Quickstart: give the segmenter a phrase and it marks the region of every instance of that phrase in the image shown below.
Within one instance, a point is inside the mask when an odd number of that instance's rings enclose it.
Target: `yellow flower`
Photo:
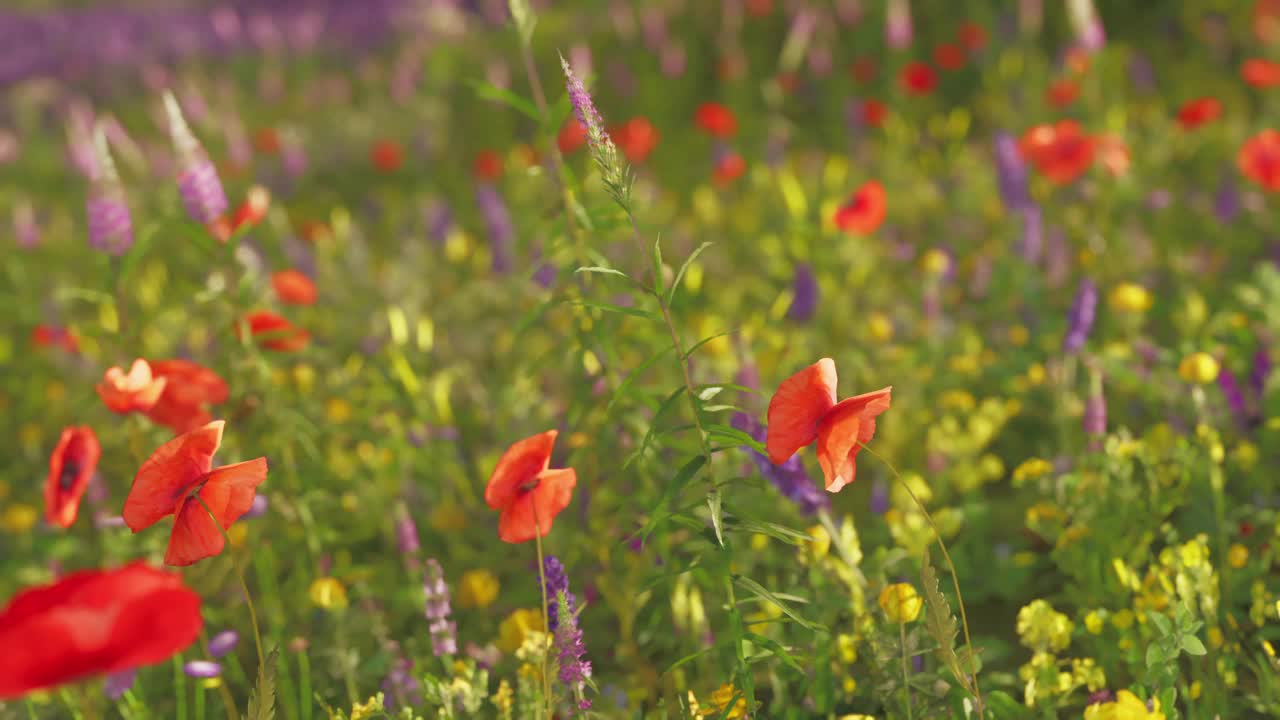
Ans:
[[[248,526],[244,523],[236,523],[227,529],[227,534],[233,548],[239,548],[243,546],[248,534]]]
[[[1130,610],[1126,608],[1119,611],[1112,615],[1111,619],[1113,626],[1122,631],[1131,627],[1135,621],[1135,614]]]
[[[496,643],[497,647],[507,653],[513,653],[524,644],[526,635],[532,631],[543,632],[543,626],[541,612],[533,609],[521,608],[512,612],[499,626],[499,637]]]
[[[1206,636],[1209,646],[1214,649],[1220,648],[1225,643],[1224,635],[1221,629],[1217,627],[1211,627],[1206,631]]]
[[[1166,716],[1160,710],[1160,702],[1156,699],[1152,699],[1152,708],[1149,712],[1146,704],[1130,691],[1126,690],[1119,690],[1115,702],[1097,703],[1086,708],[1084,715],[1084,720],[1165,720]]]
[[[1178,370],[1179,374],[1184,381],[1194,384],[1206,385],[1214,382],[1217,378],[1220,369],[1218,361],[1209,354],[1202,352],[1196,352],[1184,358],[1180,364]]]
[[[1247,564],[1249,556],[1248,548],[1240,544],[1233,544],[1229,549],[1227,556],[1228,564],[1233,568],[1242,568]]]
[[[840,661],[845,664],[851,664],[855,663],[858,657],[856,639],[852,634],[843,633],[837,636],[837,645]]]
[[[313,604],[325,610],[342,609],[346,608],[348,603],[346,589],[340,581],[332,577],[317,578],[309,587],[309,597]]]
[[[32,506],[21,503],[17,503],[8,506],[0,516],[0,529],[15,534],[25,533],[35,526],[39,518],[39,512]]]
[[[1055,651],[1065,649],[1070,643],[1073,624],[1067,616],[1054,610],[1049,603],[1038,598],[1022,608],[1017,615],[1016,630],[1023,644],[1034,650],[1051,650]]]
[[[951,257],[944,251],[936,248],[928,250],[922,257],[921,262],[921,266],[927,274],[938,276],[945,274],[950,269],[951,263]]]
[[[830,549],[832,539],[826,529],[821,525],[814,525],[806,531],[812,539],[801,548],[803,552],[815,559],[819,559],[826,556]]]
[[[1259,451],[1256,445],[1247,441],[1241,441],[1235,448],[1233,452],[1233,458],[1235,462],[1239,466],[1241,470],[1248,471],[1255,467],[1259,459]]]
[[[857,690],[857,683],[855,679],[851,677],[845,677],[842,681],[842,689],[846,695],[851,696],[855,694]]]
[[[732,720],[737,720],[745,717],[746,709],[746,699],[730,684],[723,684],[709,698],[710,707],[703,711],[703,716],[722,717]],[[732,708],[725,712],[729,707],[732,701]]]
[[[500,587],[498,579],[493,573],[486,569],[478,569],[465,572],[460,579],[458,585],[458,604],[464,608],[484,608],[489,606],[497,597]]]
[[[1020,324],[1016,324],[1009,328],[1008,333],[1009,341],[1015,346],[1023,346],[1029,341],[1030,335],[1029,330],[1024,326]]]
[[[1090,633],[1096,635],[1101,633],[1103,629],[1106,616],[1106,610],[1092,610],[1086,616],[1084,620],[1086,630]]]
[[[1122,312],[1138,314],[1146,312],[1152,306],[1152,299],[1150,293],[1143,286],[1133,283],[1122,283],[1114,288],[1109,295],[1109,302],[1113,309]]]
[[[1193,681],[1188,690],[1188,695],[1191,700],[1198,700],[1202,693],[1202,682],[1198,681]]]
[[[888,586],[880,593],[878,603],[890,621],[896,623],[906,623],[914,621],[918,616],[923,604],[923,600],[913,586],[908,583],[896,583]]]
[[[326,411],[329,421],[333,423],[343,423],[350,419],[352,412],[350,404],[346,401],[340,398],[329,398],[326,407]]]
[[[1054,468],[1053,464],[1046,460],[1039,458],[1031,458],[1026,460],[1016,467],[1013,472],[1013,486],[1018,487],[1031,480],[1037,479],[1053,472]]]
[[[872,339],[878,342],[887,342],[893,339],[894,329],[892,322],[887,315],[878,312],[870,314],[867,320],[867,330]]]
[[[367,720],[374,717],[376,713],[380,713],[384,711],[384,698],[382,693],[379,693],[362,704],[358,703],[354,704],[350,716],[350,720]]]
[[[498,688],[490,699],[492,703],[498,711],[501,718],[508,719],[511,717],[514,699],[514,693],[508,681],[503,679],[500,683]]]

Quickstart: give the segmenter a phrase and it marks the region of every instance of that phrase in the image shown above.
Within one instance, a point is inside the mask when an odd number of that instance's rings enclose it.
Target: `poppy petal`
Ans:
[[[551,454],[557,434],[557,430],[550,430],[513,443],[503,454],[489,479],[485,492],[485,501],[491,509],[502,509],[517,499],[522,484],[533,481],[539,474],[549,466]]]
[[[220,444],[225,421],[215,421],[168,441],[154,452],[143,464],[135,477],[122,512],[125,523],[136,533],[172,513],[185,492],[208,473],[212,464],[212,457]]]
[[[832,411],[824,420],[818,433],[817,454],[824,475],[825,485],[828,492],[835,493],[854,481],[856,474],[855,456],[861,447],[858,439],[861,432],[861,417],[856,408],[847,407]]]
[[[813,442],[818,435],[818,427],[824,415],[835,405],[837,377],[834,362],[829,358],[823,358],[782,382],[769,404],[766,446],[771,461],[775,464],[783,463],[803,447]]]
[[[503,509],[499,522],[499,539],[509,543],[522,543],[533,539],[539,535],[546,536],[551,530],[555,518],[569,503],[577,480],[574,469],[563,469],[545,470],[538,474],[538,486],[532,491],[520,493],[517,498]]]
[[[258,486],[266,480],[268,467],[266,457],[261,457],[256,459],[217,468],[211,471],[200,494],[214,511],[216,517],[224,529],[228,528],[249,510],[252,505]]]
[[[191,497],[184,499],[177,513],[164,560],[167,566],[187,566],[206,558],[218,555],[225,546],[224,538],[209,513],[198,501]],[[226,511],[227,499],[225,492],[211,492],[206,496],[207,488],[199,493],[215,514]]]

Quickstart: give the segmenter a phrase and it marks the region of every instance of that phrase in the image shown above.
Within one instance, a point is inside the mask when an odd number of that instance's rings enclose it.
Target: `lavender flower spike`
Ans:
[[[1016,139],[1007,132],[1001,131],[995,135],[995,162],[999,189],[1005,207],[1010,210],[1024,209],[1032,205],[1027,185],[1027,169],[1026,164],[1018,148]]]
[[[1068,331],[1064,339],[1064,351],[1068,353],[1077,353],[1082,349],[1095,321],[1098,296],[1097,288],[1091,280],[1085,279],[1081,283],[1075,297],[1068,319],[1069,326]]]
[[[911,45],[913,38],[913,27],[909,0],[889,0],[887,8],[886,23],[886,42],[892,49],[899,50],[907,48]]]
[[[565,74],[567,91],[576,117],[586,130],[588,146],[592,157],[598,168],[611,196],[620,207],[627,210],[630,204],[631,180],[629,170],[621,158],[615,145],[605,132],[604,123],[583,83],[574,73],[567,61],[561,56],[562,67]]]
[[[116,255],[121,255],[133,245],[133,226],[123,187],[110,152],[103,128],[99,125],[94,132],[94,142],[97,158],[96,172],[91,182],[86,206],[89,240],[92,247]]]
[[[1100,51],[1105,44],[1105,32],[1099,16],[1092,0],[1067,0],[1068,12],[1079,43],[1082,48],[1091,52]]]
[[[426,561],[424,583],[425,605],[425,617],[430,621],[428,628],[435,656],[451,656],[457,654],[456,624],[450,620],[451,611],[449,591],[444,579],[442,568],[436,559],[432,558]]]
[[[187,213],[195,221],[202,224],[210,223],[225,213],[228,207],[228,201],[214,165],[201,145],[192,133],[172,92],[166,91],[163,97],[168,119],[170,133],[179,165],[178,186]]]
[[[826,493],[822,492],[809,476],[798,454],[793,456],[781,465],[774,465],[767,456],[751,449],[751,456],[760,474],[770,481],[782,494],[796,504],[802,513],[810,515],[829,506],[829,499]],[[744,431],[758,441],[764,442],[766,434],[765,428],[746,413],[737,413],[732,420],[733,427]]]
[[[556,597],[562,593],[566,595],[572,608],[576,600],[573,594],[569,592],[569,582],[564,566],[556,556],[546,556],[544,563],[544,572],[547,597]],[[559,623],[558,603],[551,603],[548,608],[548,630],[553,633],[557,630]]]
[[[560,591],[556,597],[555,605],[559,614],[560,622],[554,634],[554,646],[558,654],[558,680],[577,697],[579,710],[588,710],[591,706],[590,701],[583,696],[583,689],[587,679],[591,677],[592,671],[590,662],[583,659],[586,652],[582,639],[582,634],[569,594]]]
[[[511,268],[511,249],[515,233],[508,209],[501,195],[492,185],[485,183],[478,186],[476,192],[476,201],[486,226],[489,237],[493,271],[500,274],[508,272]]]
[[[796,269],[793,284],[793,299],[787,314],[790,319],[800,323],[807,323],[815,314],[818,302],[819,288],[812,267],[807,263],[798,263]]]
[[[1090,394],[1086,400],[1083,419],[1083,428],[1085,433],[1093,438],[1099,438],[1106,434],[1107,418],[1107,406],[1102,387],[1101,376],[1095,373],[1092,379]]]

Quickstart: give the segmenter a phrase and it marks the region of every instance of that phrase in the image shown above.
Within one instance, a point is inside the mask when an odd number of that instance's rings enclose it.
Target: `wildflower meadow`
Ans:
[[[1280,717],[1280,379],[1280,1],[1240,0],[6,0],[0,27],[0,720],[710,719],[1223,720]]]

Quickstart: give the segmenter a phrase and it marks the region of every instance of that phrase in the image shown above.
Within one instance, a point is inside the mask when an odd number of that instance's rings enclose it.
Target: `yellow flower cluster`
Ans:
[[[1152,698],[1150,711],[1146,704],[1130,691],[1120,689],[1115,700],[1111,702],[1093,704],[1085,709],[1084,720],[1165,720],[1166,716],[1160,710],[1160,704],[1158,700]]]
[[[923,605],[923,600],[914,587],[908,583],[897,583],[886,586],[879,596],[878,603],[888,619],[894,623],[908,623],[914,621],[918,616]]]
[[[1066,648],[1070,643],[1074,625],[1066,615],[1055,611],[1049,603],[1042,599],[1037,599],[1020,609],[1017,616],[1016,629],[1022,643],[1033,650],[1040,651],[1058,651]]]

